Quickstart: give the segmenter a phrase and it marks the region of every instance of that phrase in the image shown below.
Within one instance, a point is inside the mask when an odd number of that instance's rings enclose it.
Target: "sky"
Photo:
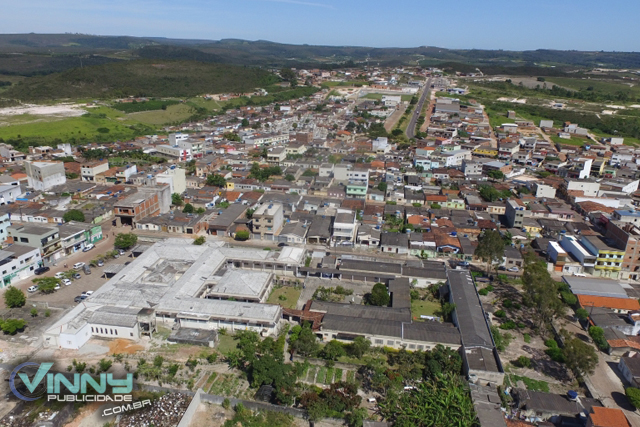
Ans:
[[[434,46],[446,48],[523,50],[540,49],[628,51],[640,51],[640,1],[634,0],[488,0],[458,0],[454,1],[404,0],[177,0],[0,0],[0,33],[80,33],[102,35],[211,39],[236,38],[250,40],[266,40],[283,43],[344,46],[403,47]]]

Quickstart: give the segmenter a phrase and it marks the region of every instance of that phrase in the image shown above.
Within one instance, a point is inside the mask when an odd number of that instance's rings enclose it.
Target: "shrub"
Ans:
[[[486,289],[490,292],[494,291],[494,289],[493,285],[489,284],[491,285],[486,286]]]
[[[604,335],[604,330],[600,327],[594,326],[589,327],[589,333],[597,347],[602,351],[606,351],[609,349],[609,345]]]
[[[235,235],[235,239],[240,241],[244,241],[248,240],[250,236],[249,231],[245,230],[239,230],[241,231],[237,231]]]
[[[548,339],[544,341],[545,346],[546,346],[549,348],[558,348],[558,346],[557,342],[553,339]]]
[[[45,317],[50,317],[51,313],[51,312],[48,308],[45,312]]]
[[[525,328],[526,326],[526,324],[522,322],[518,322],[517,325],[518,328],[521,329]]]
[[[626,395],[630,403],[636,408],[640,408],[640,389],[633,387],[629,387],[624,391],[626,391]]]
[[[488,291],[489,292],[486,288],[481,289],[477,292],[481,295],[484,296],[488,295]]]
[[[584,320],[588,319],[589,315],[588,311],[587,310],[583,308],[580,308],[576,310],[575,314],[578,319],[583,320]]]
[[[561,349],[557,347],[552,347],[554,348],[549,348],[545,350],[545,353],[553,360],[560,363],[564,363],[565,362],[565,358],[562,349]]]
[[[572,293],[568,291],[562,291],[561,294],[562,299],[565,303],[566,304],[570,306],[575,306],[577,303],[577,297]]]
[[[503,304],[503,307],[508,309],[513,307],[513,302],[511,300],[507,299],[508,300],[504,300],[502,306]]]
[[[108,359],[104,359],[104,358],[100,360],[98,364],[98,368],[99,372],[105,372],[109,370],[112,365],[112,361]]]
[[[530,343],[531,341],[531,336],[528,334],[524,334],[523,337],[525,343]]]
[[[197,236],[199,237],[195,238],[193,244],[196,245],[203,245],[206,241],[206,237],[204,236]]]
[[[516,366],[518,366],[522,368],[530,368],[531,366],[531,359],[525,356],[521,356],[513,362]]]
[[[33,317],[37,317],[38,313],[37,309],[36,308],[32,308],[30,311],[31,316]]]
[[[515,322],[511,320],[508,320],[500,325],[500,328],[504,330],[511,330],[516,328],[517,326]]]
[[[222,407],[227,410],[229,409],[231,405],[230,404],[230,400],[227,398],[225,398],[222,403]]]
[[[23,291],[13,286],[9,286],[6,290],[4,296],[5,301],[5,305],[9,308],[16,308],[24,306],[26,302],[26,298]]]
[[[506,312],[503,310],[498,310],[494,313],[494,317],[495,316],[499,318],[505,318],[506,316]]]

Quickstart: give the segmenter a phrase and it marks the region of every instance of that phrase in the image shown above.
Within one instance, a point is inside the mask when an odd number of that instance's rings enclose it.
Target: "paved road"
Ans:
[[[409,122],[406,132],[407,138],[414,138],[416,133],[415,131],[416,129],[417,120],[419,117],[424,105],[426,99],[429,98],[431,91],[431,78],[429,78],[426,83],[425,87],[423,88],[423,92],[418,102],[415,106],[415,108]]]

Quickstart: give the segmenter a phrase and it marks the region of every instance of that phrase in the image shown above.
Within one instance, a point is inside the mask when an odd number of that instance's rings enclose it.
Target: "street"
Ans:
[[[431,90],[431,78],[429,78],[426,83],[421,96],[418,102],[415,106],[415,108],[411,116],[406,132],[407,137],[411,139],[415,137],[417,120],[419,117],[424,105],[425,100],[430,96]]]

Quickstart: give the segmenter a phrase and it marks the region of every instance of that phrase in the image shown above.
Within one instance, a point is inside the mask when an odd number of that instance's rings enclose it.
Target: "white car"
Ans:
[[[82,292],[82,295],[89,296],[93,294],[95,292],[91,291],[84,291],[86,292]]]
[[[54,290],[58,290],[62,288],[61,287],[59,283],[55,285]]]
[[[512,267],[508,269],[507,270],[507,271],[512,272],[518,272],[519,270],[520,269],[516,266]]]
[[[65,277],[65,273],[63,272],[59,272],[55,274],[54,277],[58,279],[63,279]]]
[[[85,265],[85,263],[83,262],[77,262],[79,263],[75,263],[73,266],[74,269],[80,269],[84,267]]]
[[[28,288],[28,292],[30,292],[30,293],[38,291],[39,287],[37,285],[33,285],[35,286],[32,286]]]
[[[62,282],[65,286],[68,286],[72,284],[72,281],[68,279],[63,279]]]
[[[89,244],[87,245],[83,248],[83,252],[86,252],[94,248],[94,245],[93,244]]]

